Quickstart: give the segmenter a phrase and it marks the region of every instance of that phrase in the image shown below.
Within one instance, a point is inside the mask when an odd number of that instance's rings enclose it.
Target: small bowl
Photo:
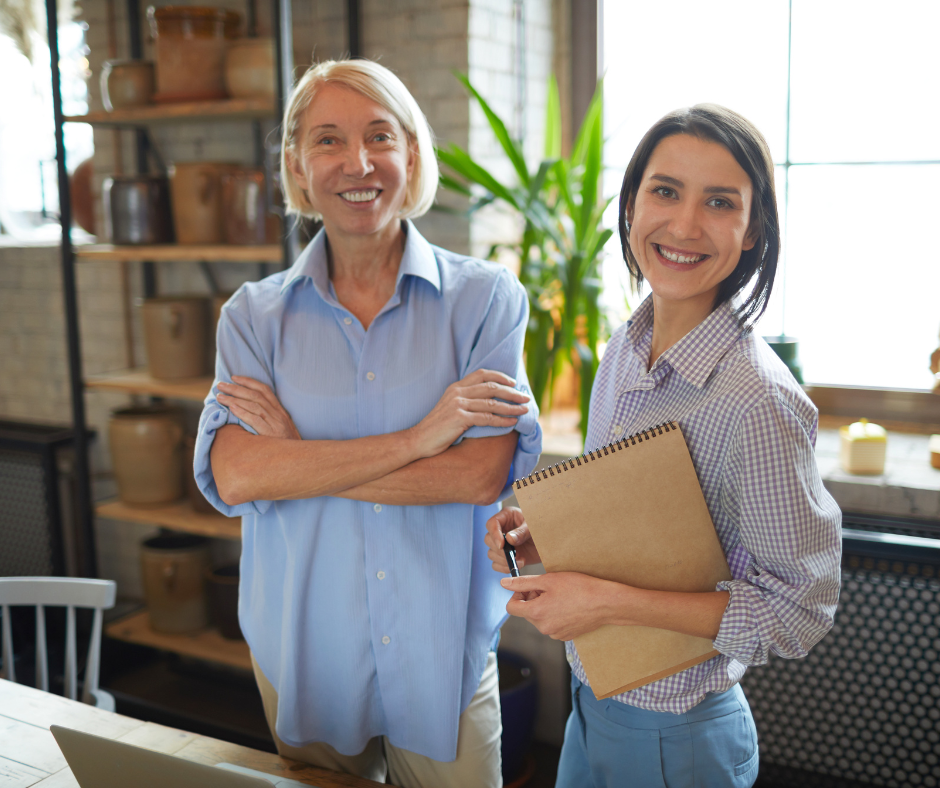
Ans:
[[[151,61],[135,60],[111,60],[105,62],[101,73],[100,83],[103,102],[107,111],[142,106],[150,104],[154,93],[155,77],[154,65]]]

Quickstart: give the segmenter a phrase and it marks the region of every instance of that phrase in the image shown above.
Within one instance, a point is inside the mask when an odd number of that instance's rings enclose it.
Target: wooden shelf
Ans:
[[[265,99],[228,99],[228,100],[155,104],[106,112],[95,112],[80,116],[65,116],[64,122],[83,123],[105,126],[130,126],[147,124],[174,123],[189,121],[197,122],[211,120],[255,119],[275,116],[275,108],[273,100]]]
[[[279,244],[249,245],[180,245],[174,244],[152,245],[139,245],[86,244],[74,246],[74,252],[79,261],[88,260],[102,260],[119,262],[134,261],[149,261],[156,262],[175,261],[255,263],[280,263],[283,258],[283,250]]]
[[[224,639],[216,629],[211,628],[192,634],[179,635],[156,632],[151,629],[148,611],[143,610],[107,625],[104,630],[108,636],[116,639],[180,654],[243,669],[248,671],[252,670],[249,647],[245,641]]]
[[[213,380],[211,376],[174,380],[159,380],[151,377],[145,367],[92,376],[85,379],[85,386],[89,388],[110,390],[131,394],[138,394],[202,402],[208,394],[212,386]]]
[[[146,508],[130,506],[115,499],[96,504],[96,514],[100,517],[165,527],[173,530],[210,537],[237,540],[241,538],[241,518],[230,518],[218,513],[202,513],[194,511],[190,503],[186,499],[169,504]]]

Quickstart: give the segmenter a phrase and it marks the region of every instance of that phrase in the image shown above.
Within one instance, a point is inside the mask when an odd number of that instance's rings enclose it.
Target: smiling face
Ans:
[[[396,234],[400,231],[399,213],[404,202],[415,159],[406,133],[394,115],[377,103],[357,92],[338,84],[328,83],[322,86],[303,115],[296,153],[289,157],[290,171],[296,182],[304,191],[314,211],[322,215],[327,234],[336,241],[339,236],[360,236]]]
[[[685,134],[678,134],[666,138],[659,143],[650,157],[637,192],[627,209],[627,219],[630,226],[629,243],[641,272],[652,290],[656,308],[680,309],[703,320],[713,309],[720,284],[735,270],[742,252],[753,247],[756,239],[749,231],[753,188],[749,176],[723,145]]]

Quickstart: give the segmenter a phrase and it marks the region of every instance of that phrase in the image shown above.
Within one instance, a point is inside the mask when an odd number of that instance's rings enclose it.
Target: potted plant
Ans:
[[[470,198],[470,213],[498,201],[519,214],[525,225],[518,243],[494,245],[489,252],[492,259],[502,247],[511,249],[519,258],[519,277],[529,296],[530,318],[525,341],[526,370],[535,400],[545,409],[551,405],[552,382],[560,376],[566,363],[571,365],[579,377],[582,438],[586,431],[590,394],[599,360],[598,349],[609,333],[599,303],[602,286],[598,270],[602,252],[613,231],[602,226],[602,216],[613,197],[602,199],[599,195],[602,171],[603,133],[602,87],[599,83],[569,156],[561,156],[561,117],[557,83],[550,81],[546,115],[544,156],[536,167],[528,166],[520,143],[509,134],[506,125],[462,73],[456,75],[483,111],[492,130],[515,171],[517,183],[503,183],[456,144],[438,150],[439,160],[446,169],[442,175],[441,186]]]

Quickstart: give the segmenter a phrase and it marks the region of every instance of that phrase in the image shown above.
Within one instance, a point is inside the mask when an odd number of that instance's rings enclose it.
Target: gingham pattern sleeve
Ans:
[[[729,553],[729,564],[744,563],[743,572],[731,570],[736,579],[720,583],[716,588],[729,591],[731,596],[714,644],[718,651],[748,666],[766,663],[769,651],[784,658],[801,658],[831,628],[838,598],[841,550],[840,511],[824,489],[815,467],[813,444],[815,424],[805,425],[779,396],[769,393],[743,414],[734,437],[724,471],[721,492],[723,506],[738,522],[740,541]]]

